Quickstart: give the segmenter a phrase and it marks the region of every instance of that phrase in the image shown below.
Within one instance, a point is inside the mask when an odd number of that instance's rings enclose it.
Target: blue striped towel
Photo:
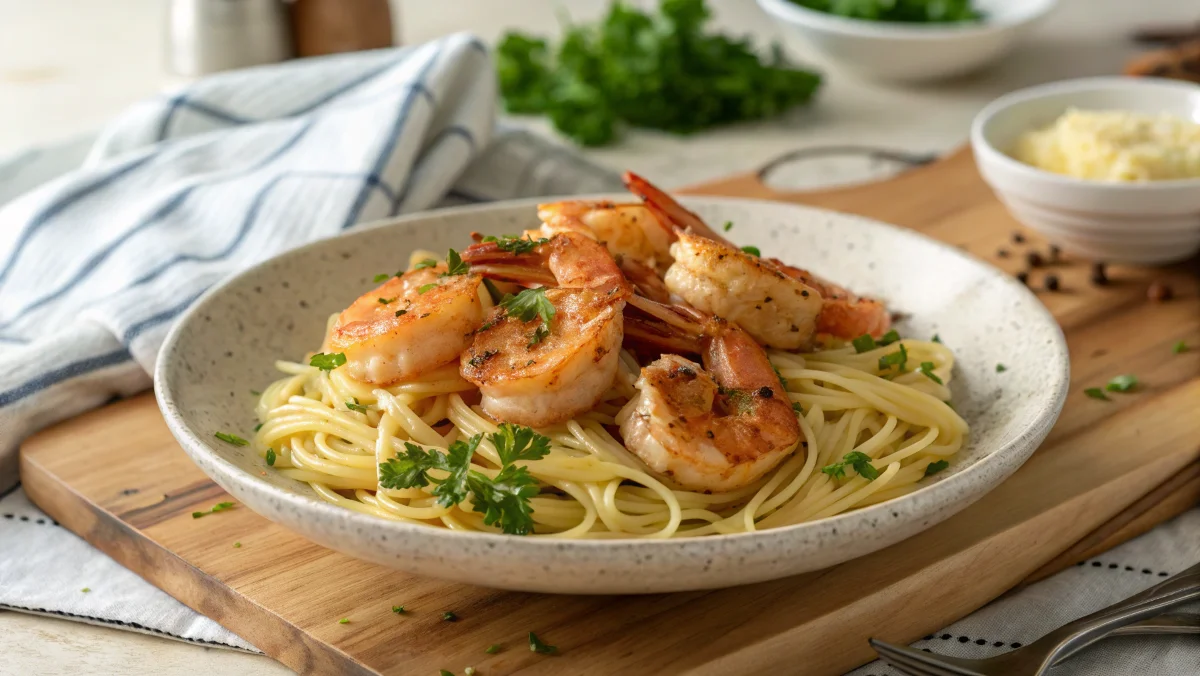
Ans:
[[[61,529],[27,501],[17,486],[17,443],[40,428],[150,387],[153,362],[172,321],[211,285],[234,272],[300,244],[335,235],[360,223],[446,204],[538,195],[618,190],[619,178],[527,133],[494,128],[496,87],[489,51],[471,35],[454,35],[420,46],[305,60],[213,76],[177,93],[137,105],[101,132],[82,160],[78,145],[62,150],[77,166],[0,208],[0,353],[6,365],[0,372],[0,546],[0,606],[41,611],[199,640],[247,647],[239,639],[178,604]],[[0,205],[7,185],[28,187],[47,164],[37,151],[0,165]],[[103,594],[95,581],[102,576],[111,583]]]

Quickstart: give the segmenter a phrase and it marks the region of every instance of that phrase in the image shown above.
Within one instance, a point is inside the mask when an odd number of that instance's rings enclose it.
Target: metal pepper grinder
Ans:
[[[185,77],[196,77],[214,72],[284,61],[295,56],[288,8],[284,0],[171,0],[167,11],[168,66],[173,74]]]

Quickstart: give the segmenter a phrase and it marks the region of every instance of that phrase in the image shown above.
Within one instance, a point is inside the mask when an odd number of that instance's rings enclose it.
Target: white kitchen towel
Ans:
[[[0,371],[0,606],[143,631],[208,644],[251,649],[244,641],[138,578],[61,527],[30,503],[17,483],[17,443],[37,430],[116,398],[148,389],[155,356],[172,320],[215,281],[289,248],[345,231],[359,223],[438,206],[527,196],[614,191],[622,187],[618,176],[519,129],[493,129],[496,91],[490,54],[474,36],[454,35],[421,46],[298,61],[209,77],[179,92],[139,104],[96,136],[24,153],[0,163],[0,357],[9,365]]]

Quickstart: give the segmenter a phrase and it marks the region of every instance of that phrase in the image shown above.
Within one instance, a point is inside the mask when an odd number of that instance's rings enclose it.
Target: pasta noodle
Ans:
[[[931,463],[951,458],[962,446],[969,428],[948,403],[953,353],[939,342],[905,340],[858,354],[852,346],[805,354],[767,351],[786,384],[787,396],[796,403],[803,441],[789,458],[753,484],[730,492],[713,494],[675,489],[656,477],[613,434],[634,391],[639,367],[632,354],[622,351],[618,379],[601,404],[587,414],[539,432],[551,439],[551,452],[543,459],[521,462],[540,481],[541,492],[530,500],[536,537],[575,538],[669,538],[746,532],[820,519],[901,496],[918,488]],[[480,411],[476,387],[460,377],[456,362],[416,380],[381,388],[353,380],[340,369],[328,370],[283,360],[276,365],[285,376],[265,389],[255,411],[262,423],[253,443],[259,454],[275,453],[274,467],[284,475],[309,484],[319,497],[342,507],[392,520],[459,530],[500,532],[465,502],[448,508],[437,503],[432,488],[381,489],[376,466],[404,450],[406,441],[445,451],[454,441],[497,431],[497,424]],[[931,362],[932,371],[912,370],[893,376],[879,372],[879,357],[896,352],[903,344],[909,364]],[[496,450],[485,436],[474,454],[472,468],[493,477],[502,466]],[[836,465],[852,452],[868,455],[879,474],[872,481],[847,468],[839,477]]]

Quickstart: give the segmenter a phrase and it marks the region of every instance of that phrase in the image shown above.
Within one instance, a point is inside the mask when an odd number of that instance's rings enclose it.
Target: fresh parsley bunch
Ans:
[[[973,8],[971,0],[790,0],[795,4],[811,9],[849,18],[888,22],[929,23],[943,23],[977,21],[984,17],[981,12]]]
[[[558,130],[584,146],[600,146],[615,140],[620,123],[686,134],[718,125],[773,116],[810,99],[821,84],[816,73],[789,67],[778,45],[773,46],[769,60],[762,62],[749,41],[702,31],[710,14],[703,0],[660,0],[658,15],[643,12],[618,0],[611,6],[606,17],[596,23],[569,25],[560,45],[553,49],[546,40],[514,32],[505,35],[496,52],[500,88],[508,113],[547,115]]]
[[[504,533],[525,535],[533,531],[532,509],[528,500],[539,493],[538,481],[525,467],[512,464],[519,460],[537,460],[549,453],[549,439],[526,427],[506,423],[499,426],[499,431],[488,436],[501,460],[502,468],[494,479],[472,468],[470,461],[484,435],[478,434],[465,441],[460,440],[451,444],[445,453],[406,442],[404,452],[379,465],[381,488],[396,489],[421,487],[436,484],[432,492],[439,504],[448,507],[456,505],[470,497],[473,510],[483,514],[486,525],[499,525]],[[441,480],[428,476],[430,470],[440,470],[448,474]]]

